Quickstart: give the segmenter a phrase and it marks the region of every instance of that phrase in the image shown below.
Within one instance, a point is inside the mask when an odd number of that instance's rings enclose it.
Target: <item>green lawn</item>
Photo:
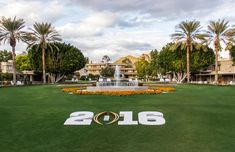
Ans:
[[[7,88],[0,88],[0,152],[231,152],[235,151],[235,87],[194,86],[185,85],[176,87],[177,91],[169,94],[151,95],[139,95],[124,97],[101,96],[97,95],[89,96],[70,95],[66,93],[61,92],[60,88],[53,86],[40,86]],[[113,111],[117,112],[126,110],[134,112],[135,120],[138,112],[145,111],[159,111],[163,113],[166,120],[166,124],[162,126],[119,126],[115,124],[108,126],[100,126],[94,123],[90,126],[64,126],[63,124],[71,112],[84,110],[91,111],[95,113],[106,111]]]

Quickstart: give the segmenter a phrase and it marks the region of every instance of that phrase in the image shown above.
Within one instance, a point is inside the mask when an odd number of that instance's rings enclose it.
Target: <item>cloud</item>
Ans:
[[[205,1],[206,0],[196,0],[192,1],[186,0],[173,0],[175,1],[169,0],[141,0],[143,1],[137,0],[120,0],[116,1],[104,0],[87,0],[83,1],[79,0],[70,0],[73,4],[76,3],[80,5],[84,6],[88,8],[98,10],[98,11],[105,10],[113,12],[135,12],[148,13],[155,17],[168,18],[172,18],[172,17],[176,18],[189,13],[195,13],[193,12],[198,11],[207,10],[216,7],[221,4],[222,0],[212,0],[214,1],[209,0]]]
[[[144,53],[148,53],[151,49],[160,48],[162,44],[163,46],[168,40],[168,36],[163,36],[163,33],[157,30],[149,29],[149,31],[143,31],[142,29],[130,31],[128,31],[124,29],[115,29],[117,30],[107,33],[107,32],[103,35],[99,37],[89,37],[83,38],[79,37],[71,40],[72,41],[67,41],[80,49],[81,49],[83,53],[87,56],[93,61],[97,62],[101,59],[103,55],[109,55],[112,60],[115,60],[121,57],[125,56],[129,54],[136,56],[138,56]]]
[[[80,21],[80,22],[71,23],[67,23],[64,25],[57,27],[58,31],[66,38],[86,37],[93,36],[98,36],[102,35],[105,29],[114,25],[115,23],[115,18],[116,18],[115,14],[113,14],[109,12],[94,12],[94,13]]]
[[[21,54],[22,52],[26,52],[26,49],[27,45],[26,44],[21,42],[17,42],[16,49],[16,54]],[[8,44],[4,44],[6,45],[0,45],[0,50],[3,50],[12,51],[12,49],[10,45]]]
[[[234,10],[235,6],[235,0],[229,0],[225,2],[224,2],[220,5],[214,8],[213,9],[213,10],[204,15],[201,15],[199,19],[200,20],[205,21],[203,22],[208,22],[209,20],[226,19],[230,21],[230,23],[235,24],[231,22],[234,22],[235,20]]]
[[[154,47],[150,44],[146,42],[137,41],[133,41],[127,40],[129,41],[125,40],[121,40],[123,41],[118,41],[117,44],[127,50],[149,50],[153,48]]]
[[[120,12],[120,16],[119,14],[116,25],[120,27],[121,28],[129,28],[139,26],[144,26],[156,23],[162,21],[159,19],[155,18],[149,14],[147,13],[142,14],[140,13],[129,13],[121,14]]]
[[[28,24],[29,25],[34,23],[35,22],[55,22],[64,16],[66,15],[63,12],[63,3],[60,2],[56,0],[48,1],[27,0],[7,0],[5,1],[0,1],[2,8],[1,6],[0,12],[0,16],[11,17],[18,16],[16,17],[25,19],[27,25]]]

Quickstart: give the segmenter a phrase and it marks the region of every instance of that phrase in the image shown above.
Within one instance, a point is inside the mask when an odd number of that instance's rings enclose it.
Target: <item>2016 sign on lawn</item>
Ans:
[[[163,116],[163,113],[155,111],[147,111],[139,112],[138,115],[138,122],[137,120],[133,120],[133,112],[131,111],[120,111],[119,114],[112,112],[101,112],[95,115],[94,114],[93,112],[87,111],[77,111],[79,112],[75,112],[71,113],[69,118],[65,121],[64,125],[91,125],[92,121],[93,121],[98,124],[103,125],[107,125],[112,124],[116,122],[118,122],[118,125],[139,125],[137,124],[144,125],[162,125],[166,122]]]

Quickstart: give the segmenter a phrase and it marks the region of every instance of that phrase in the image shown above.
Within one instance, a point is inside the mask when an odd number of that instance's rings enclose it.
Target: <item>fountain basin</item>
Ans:
[[[90,91],[129,91],[144,90],[148,90],[148,87],[146,86],[97,86],[95,87],[87,87],[87,90]]]
[[[103,81],[103,79],[99,79],[99,82],[96,82],[96,86],[94,87],[87,87],[87,91],[129,91],[148,90],[148,87],[146,86],[138,86],[138,81],[137,79],[133,81],[133,80],[126,82],[122,82],[120,78],[120,67],[117,65],[116,64],[115,71],[114,75],[115,81],[111,81],[110,79],[106,81]]]

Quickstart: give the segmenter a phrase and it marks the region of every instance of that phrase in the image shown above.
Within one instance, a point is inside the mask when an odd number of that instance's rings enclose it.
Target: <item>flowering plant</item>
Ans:
[[[92,91],[84,90],[86,89],[81,87],[79,88],[64,88],[63,90],[64,92],[68,92],[73,94],[84,95],[103,95],[120,96],[126,96],[138,94],[139,95],[147,94],[150,95],[159,94],[163,92],[167,92],[174,91],[176,90],[173,88],[167,87],[169,88],[151,88],[147,90],[139,90],[123,91]]]

